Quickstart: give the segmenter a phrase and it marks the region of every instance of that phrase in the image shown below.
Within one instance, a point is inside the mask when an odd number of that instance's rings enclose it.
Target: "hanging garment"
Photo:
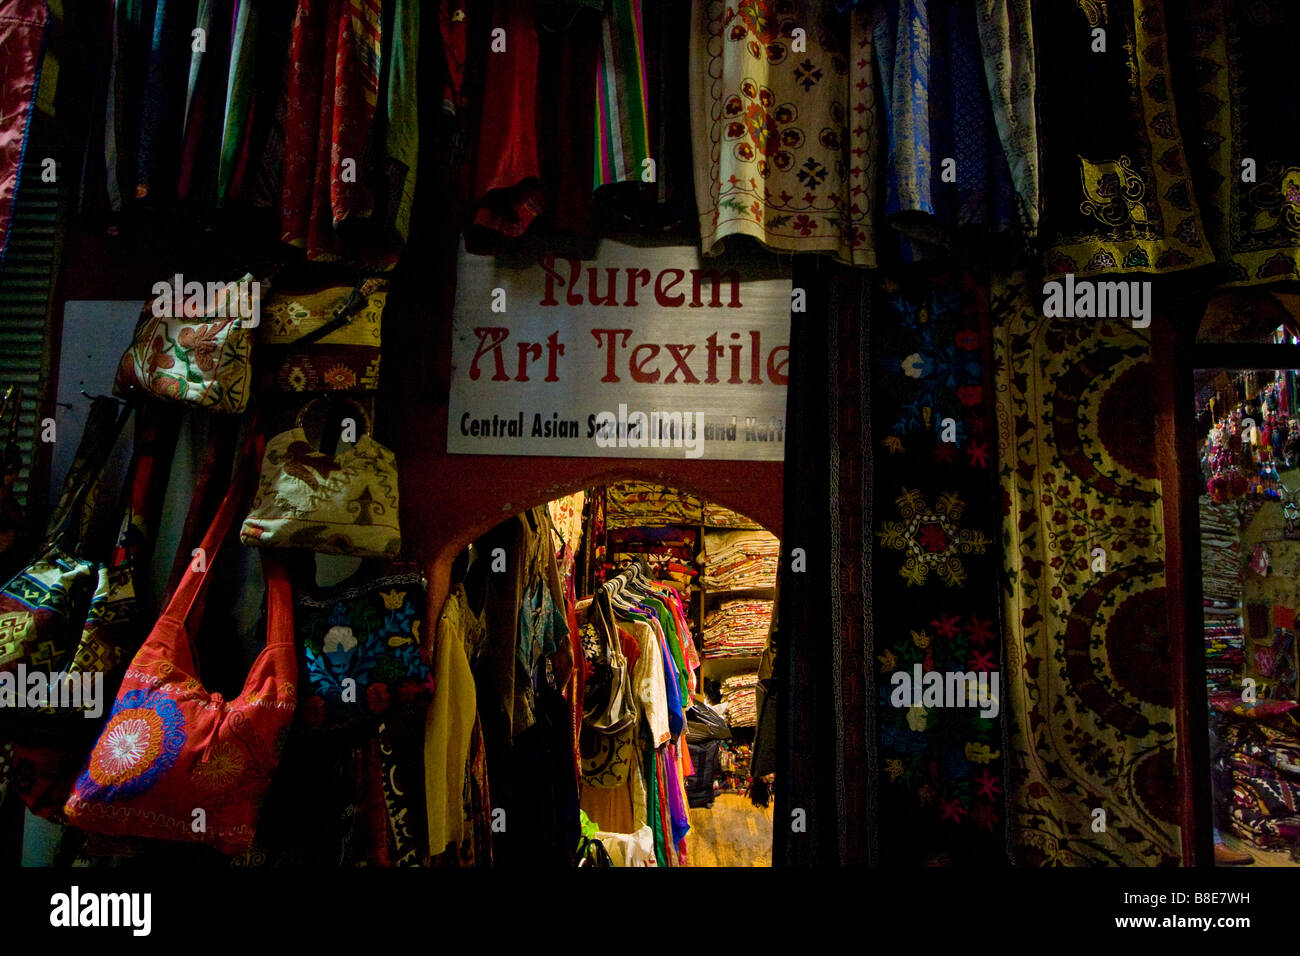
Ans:
[[[236,0],[230,31],[231,45],[226,75],[226,93],[222,124],[217,180],[217,206],[223,205],[232,192],[238,163],[249,131],[248,126],[251,118],[255,76],[254,57],[257,50],[260,18],[253,0]]]
[[[876,242],[873,230],[876,160],[873,150],[879,139],[871,33],[867,12],[833,13],[828,0],[802,0],[782,5],[779,12],[763,4],[728,5],[718,0],[694,0],[690,55],[692,140],[695,158],[695,182],[703,255],[716,254],[730,235],[748,235],[776,251],[825,252],[850,265],[874,266]],[[805,25],[807,52],[794,52],[790,38],[795,25]]]
[[[1005,596],[1006,653],[1004,707],[1009,710],[1012,832],[1016,858],[1023,865],[1178,865],[1181,855],[1175,780],[1175,670],[1171,663],[1173,638],[1160,626],[1166,605],[1163,513],[1154,455],[1154,421],[1108,415],[1074,418],[1074,409],[1133,408],[1133,395],[1150,394],[1153,374],[1147,333],[1121,322],[1082,326],[1074,319],[1042,320],[1036,283],[1019,276],[996,282],[993,313],[1004,318],[995,335],[999,406],[1001,479],[1004,501],[1005,560],[1016,576]],[[1125,827],[1098,834],[1091,826],[1095,792],[1107,792],[1108,817],[1124,819]],[[1109,556],[1105,573],[1089,573],[1095,546]],[[1046,401],[1055,409],[1051,420],[1039,417]],[[1076,743],[1083,738],[1093,743],[1083,751]]]
[[[427,716],[425,739],[425,788],[430,852],[435,855],[443,852],[449,844],[459,847],[470,835],[472,821],[463,813],[471,755],[471,743],[477,722],[477,698],[466,647],[478,644],[486,627],[483,615],[473,613],[464,586],[456,585],[448,599],[439,618],[432,654],[434,694]]]
[[[179,154],[183,136],[186,76],[191,57],[192,31],[195,27],[193,6],[158,3],[154,17],[146,86],[144,92],[138,150],[134,196],[139,200],[154,195],[169,199],[174,194]]]
[[[1038,131],[1036,107],[1037,72],[1030,0],[980,0],[976,17],[994,120],[1017,198],[1021,232],[1029,239],[1037,234],[1040,215]]]
[[[405,243],[409,233],[411,213],[415,191],[419,143],[417,66],[419,57],[420,16],[418,0],[395,0],[388,79],[385,94],[385,140],[389,201],[387,223],[400,243]]]
[[[5,118],[0,130],[0,274],[2,274],[29,126],[39,87],[41,58],[43,54],[47,11],[43,0],[21,0],[0,5],[0,44],[5,49],[6,69],[0,88],[0,116]]]
[[[514,238],[523,234],[546,206],[541,178],[537,102],[539,41],[533,0],[506,0],[493,8],[492,30],[504,30],[505,50],[489,52],[479,129],[474,194],[476,205],[472,223],[466,235],[466,246],[476,252],[493,246],[501,236]]]
[[[232,37],[230,28],[236,0],[200,0],[195,28],[203,31],[203,44],[191,43],[190,69],[186,95],[184,130],[177,184],[177,198],[195,202],[209,208],[216,207],[220,158]]]
[[[648,93],[641,0],[612,0],[601,22],[601,43],[596,75],[595,156],[593,188],[615,183],[641,180],[648,167],[643,162],[649,158]]]
[[[1168,64],[1163,0],[1110,0],[1105,4],[1080,4],[1057,16],[1037,19],[1039,115],[1071,119],[1040,127],[1044,154],[1056,157],[1042,166],[1045,202],[1043,228],[1048,247],[1045,264],[1048,273],[1172,272],[1213,262],[1192,185]],[[1105,53],[1092,50],[1098,42],[1105,42]],[[1096,40],[1092,30],[1102,30],[1102,41]]]

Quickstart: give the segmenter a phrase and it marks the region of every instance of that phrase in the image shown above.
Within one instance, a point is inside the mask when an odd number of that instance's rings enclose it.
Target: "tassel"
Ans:
[[[765,808],[769,805],[771,796],[769,787],[763,777],[759,777],[752,778],[750,789],[748,794],[752,804],[757,807]]]

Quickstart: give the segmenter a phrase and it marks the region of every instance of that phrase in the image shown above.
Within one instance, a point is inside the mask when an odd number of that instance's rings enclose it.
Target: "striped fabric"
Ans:
[[[597,71],[597,92],[595,118],[595,155],[593,189],[613,183],[642,180],[642,161],[649,156],[648,108],[644,37],[641,0],[612,0],[604,17]]]

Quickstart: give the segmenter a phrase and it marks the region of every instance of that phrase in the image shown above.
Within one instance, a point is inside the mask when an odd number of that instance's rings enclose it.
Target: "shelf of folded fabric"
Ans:
[[[750,655],[727,657],[703,657],[701,664],[701,673],[704,678],[715,680],[722,680],[737,673],[756,670],[760,660],[760,655]]]

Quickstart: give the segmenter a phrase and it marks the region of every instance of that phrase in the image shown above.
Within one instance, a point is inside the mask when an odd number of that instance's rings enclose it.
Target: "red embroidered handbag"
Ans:
[[[109,718],[64,808],[69,823],[85,830],[112,835],[147,837],[208,844],[227,854],[241,853],[252,844],[260,807],[283,748],[296,703],[297,663],[294,644],[291,587],[286,569],[276,555],[262,552],[268,599],[267,644],[254,663],[238,698],[231,700],[207,691],[199,678],[186,620],[207,586],[215,557],[257,475],[262,442],[253,454],[246,448],[240,468],[201,545],[206,559],[206,571],[187,570],[170,603],[128,668]]]

